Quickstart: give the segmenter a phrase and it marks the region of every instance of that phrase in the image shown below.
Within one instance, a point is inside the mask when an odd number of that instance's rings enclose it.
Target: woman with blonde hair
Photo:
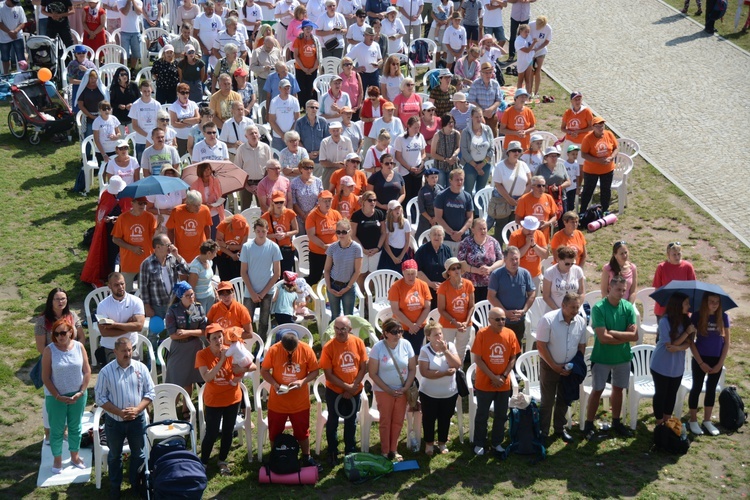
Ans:
[[[384,154],[393,155],[394,153],[393,149],[390,145],[391,141],[391,135],[387,130],[383,129],[378,134],[376,143],[368,148],[364,156],[363,169],[368,175],[372,175],[381,170],[381,163],[380,159]]]
[[[519,89],[524,88],[531,94],[534,73],[533,66],[534,55],[538,39],[532,39],[530,32],[530,28],[528,24],[523,24],[518,27],[517,34],[515,41],[515,49],[518,57],[516,67],[518,78],[516,88]]]
[[[401,72],[399,56],[391,55],[385,60],[380,80],[380,90],[382,95],[389,101],[394,102],[394,101],[401,91],[401,84],[404,80],[404,76]]]
[[[535,68],[533,70],[533,83],[528,83],[529,91],[532,95],[531,98],[537,98],[541,80],[541,74],[543,65],[547,51],[547,47],[552,39],[552,30],[545,16],[538,16],[536,20],[529,23],[530,35],[537,43],[535,46],[534,53]],[[533,86],[533,92],[530,90]]]
[[[386,233],[386,239],[380,259],[378,270],[389,269],[397,272],[401,272],[401,263],[410,257],[410,242],[412,229],[410,223],[404,216],[403,209],[400,203],[396,200],[392,200],[387,204],[388,209],[386,215],[385,225]]]

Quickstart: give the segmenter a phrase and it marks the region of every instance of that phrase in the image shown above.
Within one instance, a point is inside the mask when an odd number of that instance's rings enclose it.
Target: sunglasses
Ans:
[[[341,66],[346,67],[354,66],[353,65],[353,63],[345,63]]]
[[[233,290],[223,290],[218,292],[219,296],[224,296],[231,295],[233,292]]]
[[[535,184],[534,187],[539,187],[541,188],[546,187],[546,184]]]
[[[396,329],[391,331],[385,332],[393,335],[399,335],[403,334],[404,330],[402,329]]]
[[[217,132],[215,131],[208,131],[203,133],[205,134],[203,135],[217,135]]]
[[[299,167],[301,171],[302,170],[313,170],[313,167],[305,166],[307,167]]]
[[[382,162],[382,165],[395,165],[395,162]]]
[[[573,265],[575,263],[571,262],[562,262],[562,265],[566,267],[569,267]]]
[[[371,203],[376,203],[377,200],[375,198],[364,200]]]
[[[128,146],[125,146],[121,147],[116,147],[116,150],[127,150],[129,149]]]
[[[349,233],[349,230],[337,230],[334,232],[338,235],[345,235]]]
[[[64,330],[60,331],[56,331],[52,334],[56,337],[60,336],[64,336],[68,335],[69,331],[70,330]]]
[[[677,246],[681,246],[681,243],[677,241],[676,242],[672,242],[668,244],[667,248],[668,250],[672,248]]]
[[[100,109],[103,111],[109,111],[113,109],[109,106],[104,106]]]
[[[459,271],[461,270],[461,266],[460,265],[458,266],[451,266],[449,269],[449,271]]]
[[[407,83],[406,86],[409,87],[413,87],[416,85],[413,83]]]
[[[423,111],[426,113],[433,113],[436,111],[433,109],[428,109]]]
[[[522,150],[516,149],[512,150],[509,150],[508,153],[514,153],[521,154],[522,152]]]
[[[192,55],[196,53],[196,51],[192,50],[187,52],[188,55]]]
[[[506,322],[506,318],[502,317],[497,317],[495,318],[491,318],[492,321],[499,322]]]
[[[168,122],[169,120],[169,118],[159,118],[158,121],[164,122]]]
[[[188,91],[182,91],[178,93],[181,95],[189,95],[190,92]]]

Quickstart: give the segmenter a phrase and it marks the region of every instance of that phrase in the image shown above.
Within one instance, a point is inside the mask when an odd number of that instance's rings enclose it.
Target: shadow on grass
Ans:
[[[32,382],[30,378],[30,372],[36,363],[39,358],[38,354],[36,354],[31,358],[27,359],[16,371],[15,374],[16,377],[24,386],[35,389]]]
[[[12,484],[1,491],[4,498],[32,498],[38,493],[37,486],[37,474],[40,457],[40,443],[36,441],[23,448],[18,449],[11,455],[5,456],[0,459],[0,482]]]

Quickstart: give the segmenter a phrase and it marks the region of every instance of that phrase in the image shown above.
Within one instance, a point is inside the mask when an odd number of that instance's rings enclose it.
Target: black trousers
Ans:
[[[704,407],[713,407],[715,402],[716,390],[717,385],[721,376],[721,370],[717,373],[706,375],[700,367],[695,359],[692,359],[691,367],[692,367],[693,384],[689,396],[689,409],[697,409],[700,395],[702,391],[703,383],[706,376],[707,376],[705,397],[704,402]],[[713,367],[719,362],[720,357],[708,356],[702,356],[702,360],[707,364]]]
[[[304,110],[308,100],[313,99],[317,99],[317,93],[313,88],[313,84],[318,75],[318,71],[317,70],[310,75],[301,70],[297,70],[295,76],[299,85],[300,89],[297,97],[302,110]]]
[[[326,258],[326,254],[318,254],[311,251],[309,254],[309,261],[310,273],[306,281],[311,287],[315,287],[323,276],[323,274]]]
[[[69,22],[67,18],[62,22],[56,22],[49,18],[47,24],[47,36],[53,40],[54,40],[56,36],[59,36],[64,45],[63,49],[74,45],[74,43]]]
[[[201,447],[201,460],[203,464],[207,464],[211,454],[213,446],[218,436],[221,426],[221,440],[219,456],[219,461],[225,461],[232,445],[233,434],[239,407],[239,402],[226,407],[205,407],[206,432]]]
[[[426,443],[435,443],[435,425],[437,422],[437,441],[441,443],[447,442],[448,438],[450,423],[451,419],[455,412],[456,402],[458,394],[452,396],[447,398],[433,398],[420,391],[420,399],[422,411],[423,436]]]
[[[652,369],[651,371],[654,382],[654,389],[653,406],[655,418],[661,420],[664,414],[672,415],[674,409],[677,393],[681,383],[682,375],[675,377],[667,377],[656,372]]]
[[[241,274],[241,261],[235,261],[230,257],[225,254],[219,254],[213,259],[220,277],[222,281],[229,281],[240,276]]]
[[[344,440],[345,454],[356,452],[356,427],[357,417],[360,407],[360,399],[359,394],[348,400],[342,400],[339,404],[341,412],[346,414],[351,412],[352,404],[356,407],[349,417],[344,419]],[[328,411],[328,418],[326,424],[326,435],[329,453],[337,453],[338,443],[337,434],[339,423],[339,418],[343,416],[337,413],[336,400],[339,394],[327,387],[326,390],[326,404]]]
[[[585,212],[592,198],[598,182],[600,186],[600,198],[603,212],[608,212],[611,199],[611,187],[614,171],[600,175],[583,173],[583,185],[580,202],[580,209],[581,213]]]

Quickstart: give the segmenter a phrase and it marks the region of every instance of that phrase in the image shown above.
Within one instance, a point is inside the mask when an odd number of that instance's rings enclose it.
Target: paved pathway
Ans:
[[[623,136],[635,139],[640,145],[644,157],[750,247],[750,218],[742,207],[750,190],[750,56],[718,37],[705,35],[698,25],[657,0],[542,0],[532,6],[532,17],[542,14],[547,16],[553,29],[553,41],[544,65],[549,73],[567,88],[583,91],[585,102]],[[733,23],[733,13],[723,21]]]

